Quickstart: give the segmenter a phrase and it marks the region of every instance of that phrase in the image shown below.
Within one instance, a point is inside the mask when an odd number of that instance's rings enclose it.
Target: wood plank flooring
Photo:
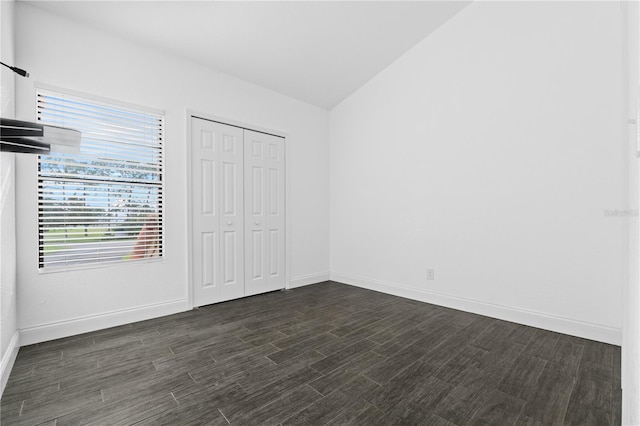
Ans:
[[[393,425],[397,424],[452,425],[620,425],[620,347],[613,346],[339,284],[328,282],[291,290],[275,292],[201,308],[184,313],[21,348],[1,402],[1,425],[223,425],[234,424]]]

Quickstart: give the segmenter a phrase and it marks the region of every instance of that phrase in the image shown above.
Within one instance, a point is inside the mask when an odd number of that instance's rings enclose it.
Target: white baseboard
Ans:
[[[321,273],[318,273],[300,276],[290,279],[287,289],[290,289],[307,285],[314,284],[326,281],[328,281],[330,276],[329,272],[325,272]]]
[[[0,361],[0,397],[3,393],[6,385],[13,367],[15,361],[20,347],[20,332],[16,330],[6,350],[4,355]]]
[[[73,319],[20,329],[21,341],[23,346],[103,329],[159,317],[173,314],[185,311],[189,309],[187,299],[181,299],[162,303],[143,306]]]
[[[433,304],[478,314],[543,329],[620,346],[622,341],[622,330],[620,329],[524,309],[516,308],[439,293],[380,281],[346,275],[332,272],[330,276],[331,280],[342,283],[407,298]]]

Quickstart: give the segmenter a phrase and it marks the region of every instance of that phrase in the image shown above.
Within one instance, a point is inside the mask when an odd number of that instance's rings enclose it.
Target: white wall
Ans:
[[[629,269],[629,279],[627,285],[627,292],[625,296],[626,309],[623,323],[624,337],[622,348],[622,375],[623,397],[622,401],[624,425],[640,425],[640,249],[639,245],[640,239],[640,232],[639,219],[637,215],[631,217],[629,255],[630,262]],[[629,150],[630,168],[630,212],[636,212],[640,210],[639,200],[640,196],[640,179],[639,160],[636,156],[632,144]],[[631,137],[636,137],[635,132]]]
[[[621,342],[622,260],[626,252],[622,218],[605,217],[605,210],[623,209],[626,196],[623,187],[623,126],[621,14],[619,3],[474,2],[330,112],[331,279],[617,344]],[[427,267],[435,268],[435,281],[426,281]]]
[[[640,425],[640,245],[640,233],[638,211],[640,207],[640,160],[636,155],[638,148],[638,125],[634,126],[626,126],[626,137],[628,141],[624,154],[628,159],[627,171],[628,175],[629,211],[628,235],[629,253],[624,296],[623,323],[622,365],[622,412],[624,425]],[[638,96],[640,77],[640,8],[637,2],[623,3],[627,14],[625,33],[627,42],[625,60],[625,79],[627,83],[624,91],[628,94],[626,101],[627,108],[626,117],[632,119],[637,119],[638,104],[640,100]]]
[[[15,224],[15,154],[9,153],[0,153],[0,396],[4,389],[19,347],[19,336],[17,323],[16,278],[16,247]],[[10,65],[14,65],[14,1],[0,1],[0,57],[2,61]],[[0,70],[0,116],[4,118],[14,118],[14,73],[5,67]]]
[[[186,308],[187,288],[187,140],[186,114],[188,109],[288,133],[288,160],[291,174],[290,205],[291,276],[293,284],[328,278],[328,112],[234,78],[213,72],[201,66],[119,39],[19,2],[16,8],[16,58],[33,76],[17,84],[17,115],[24,119],[35,119],[34,81],[161,110],[166,112],[166,259],[160,263],[132,263],[106,268],[60,273],[39,274],[37,266],[36,183],[35,157],[19,158],[17,170],[17,210],[19,313],[19,326],[27,343],[152,315],[159,315]]]

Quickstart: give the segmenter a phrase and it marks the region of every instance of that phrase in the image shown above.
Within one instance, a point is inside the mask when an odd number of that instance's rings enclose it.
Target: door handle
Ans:
[[[260,225],[260,222],[259,221],[255,221],[255,225]]]
[[[231,226],[232,225],[232,221],[228,221],[227,224],[227,225]]]

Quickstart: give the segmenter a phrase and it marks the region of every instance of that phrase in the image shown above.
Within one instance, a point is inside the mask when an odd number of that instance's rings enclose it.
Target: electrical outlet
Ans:
[[[427,271],[427,280],[435,280],[435,272],[434,268],[428,268]]]

